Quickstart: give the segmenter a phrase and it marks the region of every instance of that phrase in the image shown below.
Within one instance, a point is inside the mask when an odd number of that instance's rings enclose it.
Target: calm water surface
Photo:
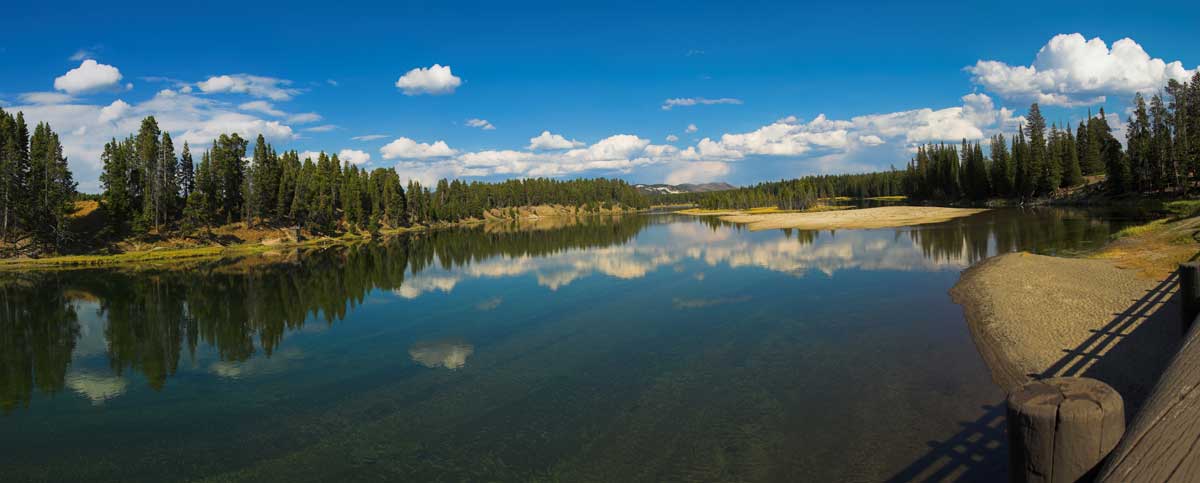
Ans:
[[[1006,455],[994,404],[1002,401],[969,337],[961,311],[946,295],[962,269],[990,255],[1019,249],[1068,255],[1097,247],[1126,222],[1076,209],[997,210],[946,224],[896,229],[825,232],[777,231],[753,232],[712,220],[659,214],[555,221],[556,226],[488,226],[395,239],[386,243],[209,263],[187,269],[9,274],[0,278],[0,466],[3,480],[138,481],[213,479],[306,481],[338,479],[632,481],[875,481],[923,476],[996,477]]]

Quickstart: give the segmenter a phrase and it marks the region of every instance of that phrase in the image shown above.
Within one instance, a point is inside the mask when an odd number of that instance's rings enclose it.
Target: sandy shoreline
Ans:
[[[980,213],[988,210],[977,209],[913,206],[890,206],[886,207],[800,213],[764,213],[760,214],[736,212],[724,212],[719,214],[721,220],[747,225],[751,231],[788,228],[812,230],[839,229],[869,229],[908,226],[943,222]]]
[[[963,306],[970,332],[997,385],[1007,392],[1034,378],[1054,376],[1085,376],[1099,379],[1114,387],[1125,399],[1129,417],[1141,405],[1173,354],[1181,338],[1174,276],[1144,277],[1136,270],[1119,268],[1112,260],[1058,258],[1020,252],[994,257],[967,270],[950,292],[955,302]]]

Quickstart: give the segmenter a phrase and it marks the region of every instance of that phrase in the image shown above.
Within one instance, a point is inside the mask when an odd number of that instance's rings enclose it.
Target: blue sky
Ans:
[[[826,172],[852,172],[903,165],[915,143],[1012,132],[1031,101],[1041,100],[1050,121],[1074,122],[1099,105],[1123,116],[1132,92],[1153,90],[1168,78],[1190,76],[1200,63],[1200,18],[1196,7],[1182,4],[1048,4],[980,6],[962,4],[695,2],[593,4],[485,2],[262,4],[255,2],[192,4],[169,2],[115,6],[19,3],[5,7],[10,19],[0,40],[0,106],[49,122],[62,136],[82,191],[98,191],[99,153],[105,139],[133,131],[142,115],[154,114],[177,141],[189,140],[197,152],[218,132],[263,133],[280,149],[339,152],[367,167],[395,167],[404,175],[426,180],[442,176],[489,180],[525,176],[616,176],[635,182],[689,182],[724,180],[739,184]]]

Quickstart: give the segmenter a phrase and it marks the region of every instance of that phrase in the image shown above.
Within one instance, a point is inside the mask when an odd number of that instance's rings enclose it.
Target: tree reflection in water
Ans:
[[[0,408],[5,414],[30,403],[35,390],[50,395],[69,387],[97,402],[121,393],[127,384],[120,376],[130,370],[142,374],[154,390],[162,390],[177,371],[185,353],[194,359],[198,346],[212,347],[222,362],[244,362],[259,354],[269,358],[278,351],[285,335],[315,322],[330,325],[345,318],[371,291],[386,290],[411,299],[430,289],[450,291],[458,278],[437,280],[430,277],[498,277],[537,273],[539,284],[552,290],[594,270],[618,278],[634,278],[687,257],[732,267],[747,266],[801,273],[816,269],[830,275],[842,269],[915,269],[962,268],[998,252],[1028,250],[1043,253],[1070,254],[1096,247],[1121,225],[1080,210],[1057,209],[999,210],[932,226],[877,231],[892,235],[867,237],[847,232],[783,231],[783,235],[752,246],[721,234],[744,229],[712,217],[682,218],[667,215],[563,220],[436,231],[371,243],[203,263],[185,267],[138,270],[94,270],[3,275],[0,279]],[[84,373],[66,376],[81,332],[78,312],[81,299],[98,305],[109,364],[116,377]],[[467,342],[416,344],[408,350],[412,359],[426,367],[462,368],[475,349]],[[672,238],[661,245],[631,243],[639,232],[651,224],[669,224]],[[489,310],[500,304],[499,298],[484,300],[476,309]]]

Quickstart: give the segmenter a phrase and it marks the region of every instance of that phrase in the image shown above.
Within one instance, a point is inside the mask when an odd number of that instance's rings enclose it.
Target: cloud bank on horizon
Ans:
[[[996,132],[1013,133],[1023,121],[1017,110],[1000,104],[1008,101],[1023,110],[1031,102],[1067,107],[1091,105],[1140,93],[1158,92],[1169,79],[1183,80],[1197,74],[1197,68],[1151,56],[1135,41],[1126,37],[1111,44],[1076,33],[1055,35],[1036,54],[1030,65],[1011,65],[1002,61],[981,59],[964,69],[972,78],[954,105],[862,114],[837,120],[820,113],[810,117],[787,116],[747,130],[686,139],[700,131],[694,123],[664,137],[665,143],[653,143],[649,137],[616,129],[614,133],[587,143],[568,136],[569,126],[543,130],[518,147],[477,149],[457,148],[438,136],[421,139],[414,135],[361,134],[347,137],[344,145],[323,147],[348,163],[361,166],[385,162],[407,177],[429,183],[441,177],[619,176],[633,179],[653,171],[658,178],[639,181],[702,182],[721,179],[747,163],[778,160],[795,161],[811,172],[844,172],[877,169],[905,160],[918,143],[982,139]],[[284,78],[243,73],[216,74],[190,81],[150,76],[140,78],[149,84],[163,84],[147,99],[127,102],[133,86],[117,66],[100,63],[83,49],[71,58],[80,63],[52,81],[53,91],[22,92],[6,110],[22,111],[29,122],[49,122],[60,135],[82,191],[99,191],[100,154],[106,141],[135,133],[143,116],[154,115],[162,128],[199,151],[220,134],[235,132],[251,138],[259,133],[276,145],[302,144],[306,133],[342,132],[338,124],[310,125],[326,118],[320,113],[289,109],[287,103],[313,90]],[[402,96],[451,96],[468,85],[445,64],[407,69],[392,83]],[[658,107],[663,111],[744,108],[741,97],[669,97]],[[483,132],[497,129],[490,121],[476,116],[464,124]],[[360,143],[377,142],[377,159]],[[339,84],[331,79],[322,83],[335,88]]]

